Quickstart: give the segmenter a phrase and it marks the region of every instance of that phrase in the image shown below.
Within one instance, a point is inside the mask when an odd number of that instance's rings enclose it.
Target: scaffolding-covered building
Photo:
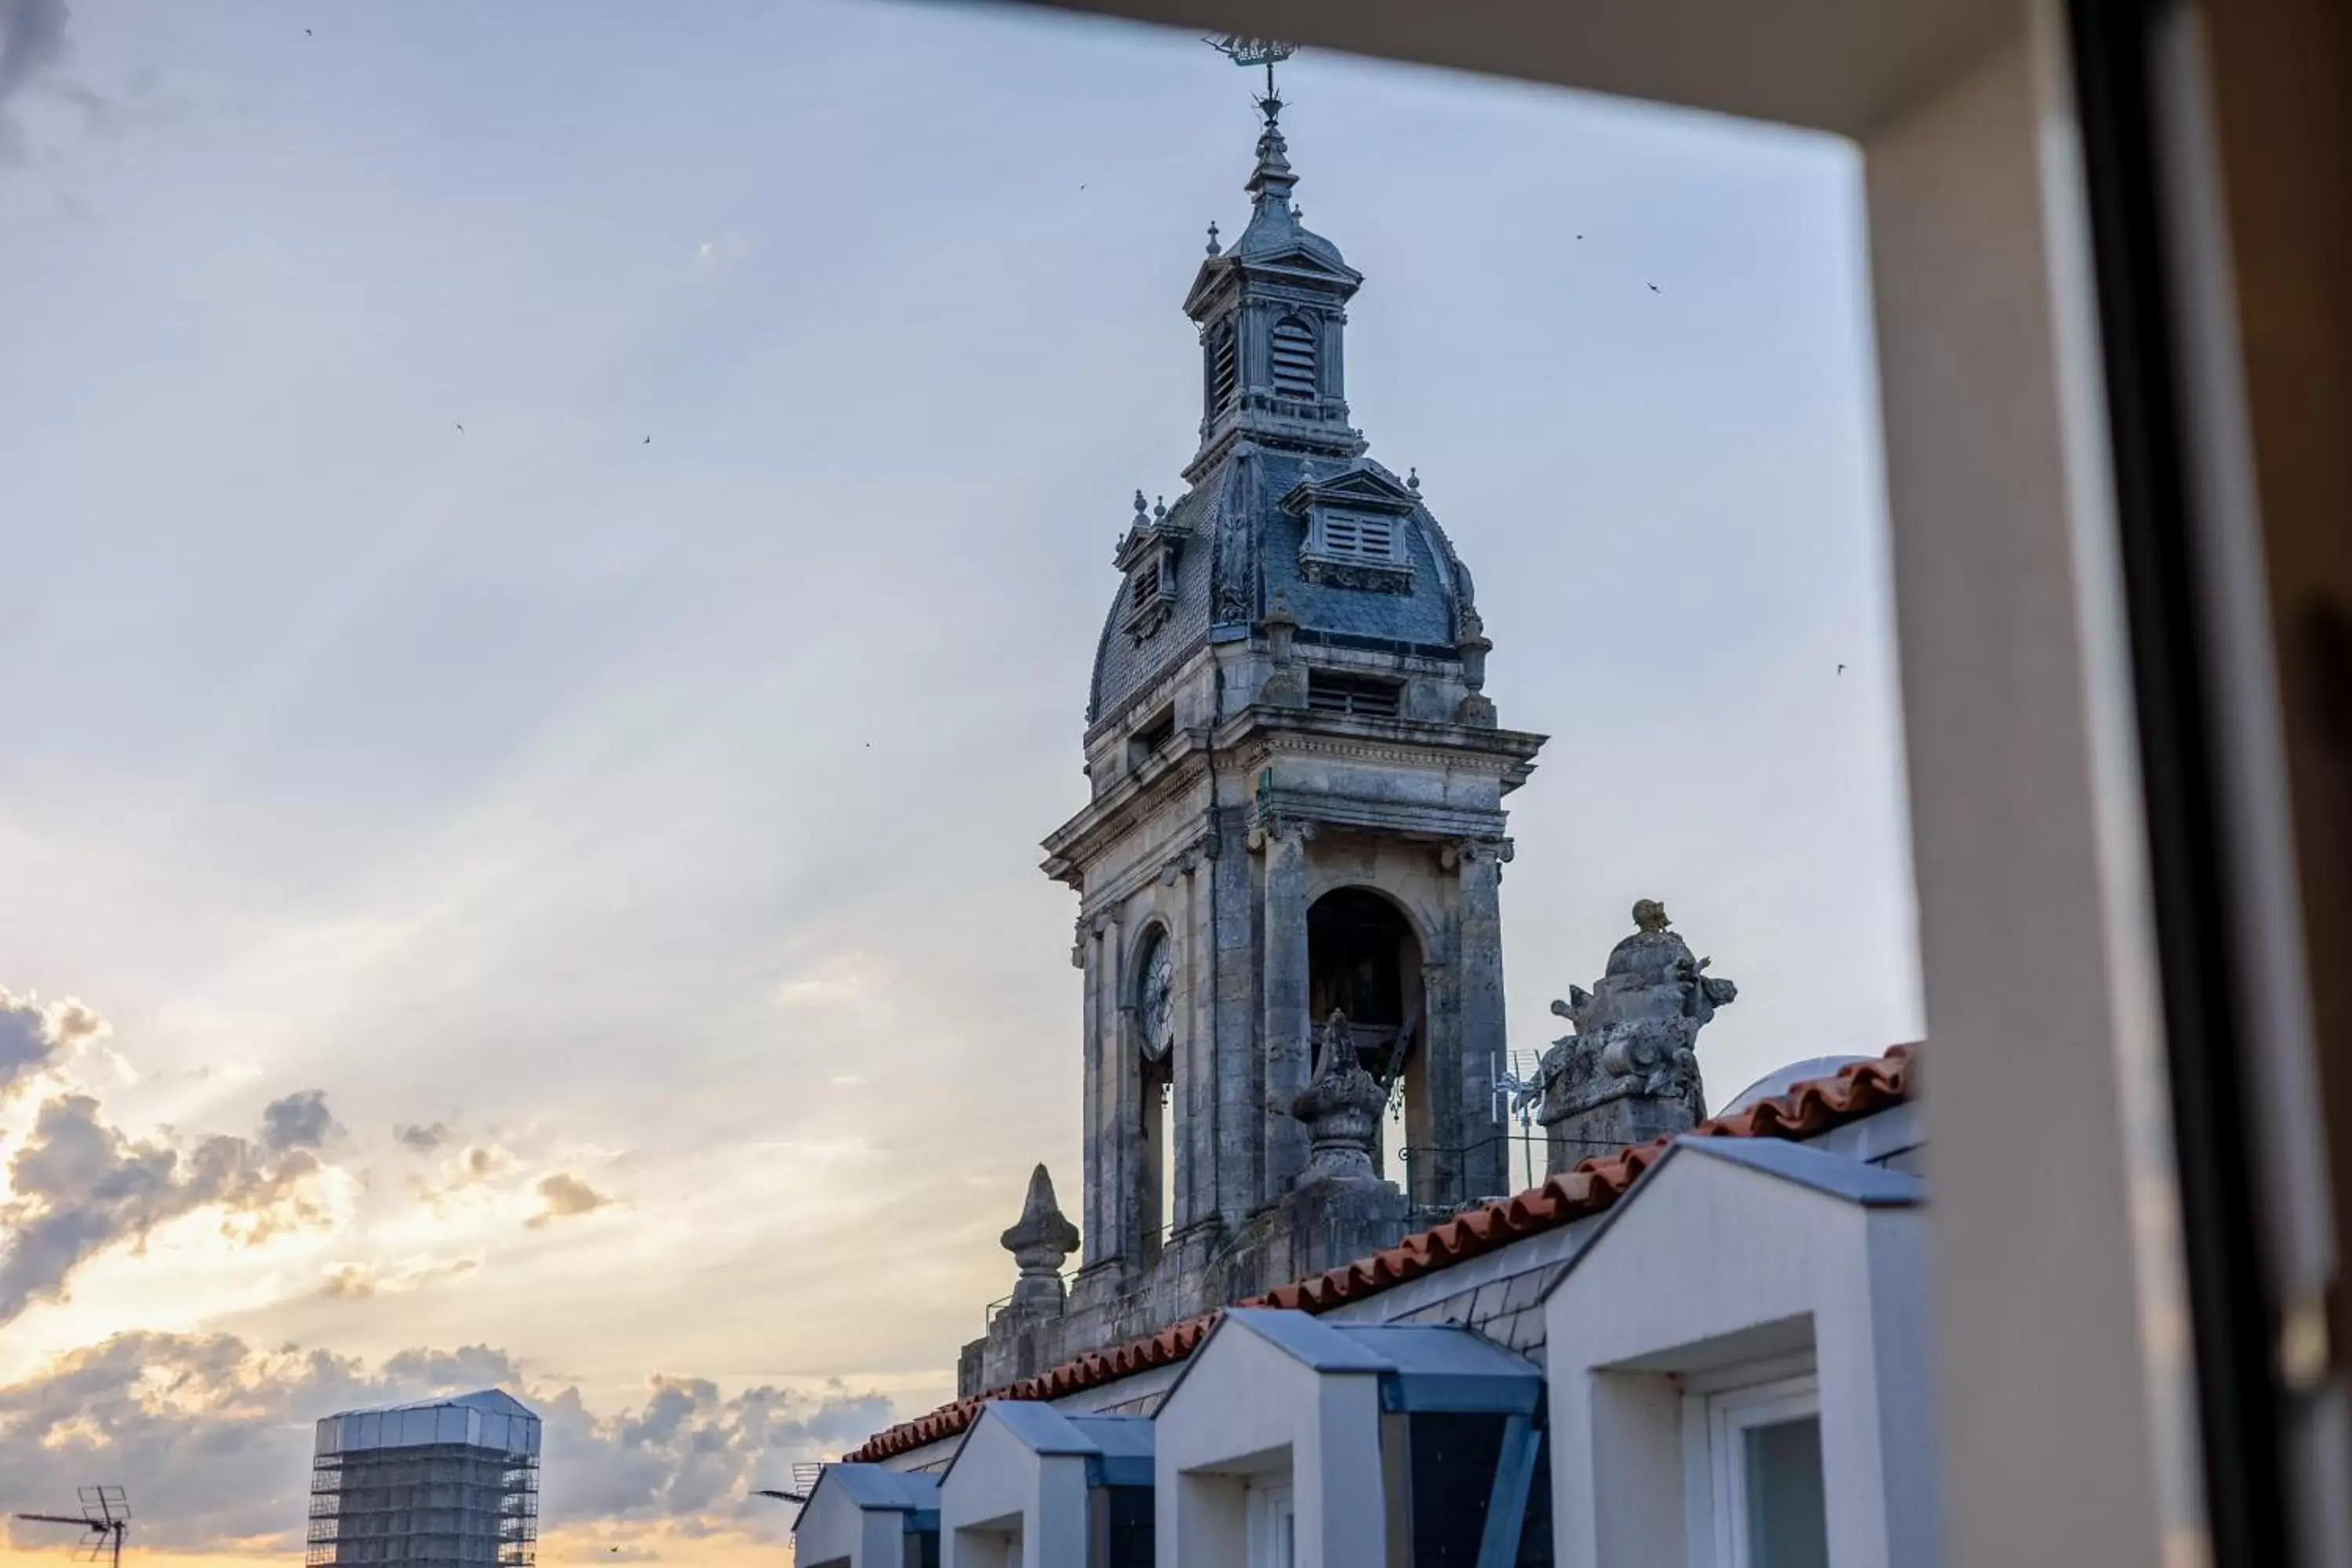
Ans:
[[[532,1568],[535,1559],[541,1421],[528,1407],[501,1391],[488,1390],[432,1401],[335,1414],[317,1422],[306,1560],[310,1568],[396,1564],[411,1568]]]

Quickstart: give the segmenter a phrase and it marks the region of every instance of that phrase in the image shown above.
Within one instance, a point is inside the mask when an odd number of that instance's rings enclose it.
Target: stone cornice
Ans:
[[[1211,772],[1247,777],[1281,755],[1334,757],[1374,764],[1450,768],[1480,767],[1498,776],[1506,793],[1526,780],[1547,737],[1527,732],[1413,720],[1388,720],[1254,706],[1234,716],[1207,739],[1187,731],[1183,745],[1093,800],[1043,841],[1045,874],[1076,889],[1083,886],[1084,868],[1115,840],[1206,782]],[[1500,831],[1499,816],[1433,808],[1391,808],[1396,815],[1382,819],[1350,810],[1332,821],[1456,837],[1493,837]],[[1293,814],[1326,819],[1318,796],[1310,796]]]
[[[1089,891],[1085,891],[1077,927],[1082,933],[1117,921],[1117,910],[1132,894],[1155,882],[1168,887],[1217,858],[1217,837],[1212,825],[1196,818],[1186,825],[1192,831],[1176,835],[1168,847],[1157,856],[1144,856],[1116,878]]]
[[[1341,756],[1362,761],[1424,764],[1436,761],[1457,766],[1465,755],[1490,762],[1512,788],[1531,772],[1533,760],[1549,737],[1529,732],[1408,719],[1378,719],[1326,713],[1309,710],[1257,706],[1247,709],[1221,726],[1214,738],[1219,754],[1240,753],[1250,763],[1279,753]]]
[[[1286,834],[1304,826],[1311,835],[1318,826],[1421,839],[1447,852],[1459,854],[1464,844],[1507,843],[1503,835],[1506,817],[1502,811],[1401,803],[1385,799],[1321,792],[1276,788],[1261,795],[1252,817],[1253,848],[1270,834]]]
[[[1041,865],[1046,875],[1075,888],[1080,887],[1083,869],[1107,842],[1122,836],[1207,781],[1209,776],[1208,746],[1195,731],[1185,731],[1182,748],[1155,760],[1142,775],[1129,775],[1087,805],[1042,841],[1047,857]]]

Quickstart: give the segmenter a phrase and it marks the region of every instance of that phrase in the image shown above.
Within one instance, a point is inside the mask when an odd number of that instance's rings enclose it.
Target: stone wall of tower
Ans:
[[[1509,854],[1501,801],[1540,742],[1537,736],[1404,720],[1366,721],[1257,702],[1270,653],[1256,644],[1232,644],[1201,657],[1230,663],[1224,673],[1182,672],[1171,687],[1230,694],[1231,710],[1194,710],[1201,721],[1146,758],[1098,747],[1104,764],[1127,767],[1052,844],[1057,871],[1077,886],[1084,1098],[1083,1252],[1066,1303],[1052,1313],[1004,1313],[964,1358],[970,1393],[1393,1244],[1406,1227],[1506,1190],[1508,1154],[1491,1095],[1491,1068],[1503,1050],[1498,879]],[[1306,1189],[1307,1130],[1287,1109],[1307,1082],[1316,1026],[1308,999],[1308,911],[1334,891],[1370,890],[1397,910],[1419,955],[1410,986],[1421,1031],[1417,1118],[1430,1142],[1392,1199]],[[1179,1005],[1172,1010],[1173,1205],[1164,1233],[1143,1225],[1146,1154],[1135,985],[1137,956],[1156,931],[1172,944]]]

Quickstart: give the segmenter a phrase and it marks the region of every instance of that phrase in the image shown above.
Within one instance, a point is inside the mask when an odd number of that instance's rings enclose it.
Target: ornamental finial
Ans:
[[[1147,503],[1143,493],[1139,488],[1134,494],[1132,504],[1135,512],[1134,526],[1142,527],[1146,521]]]
[[[1422,485],[1418,478],[1417,467],[1410,468],[1407,482],[1408,488],[1417,495]]]
[[[1206,253],[1213,257],[1220,254],[1219,227],[1213,219],[1208,225],[1207,235]]]

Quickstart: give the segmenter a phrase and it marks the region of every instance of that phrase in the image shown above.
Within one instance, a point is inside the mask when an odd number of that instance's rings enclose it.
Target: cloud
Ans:
[[[10,100],[60,58],[64,51],[69,12],[64,0],[0,0],[0,163],[16,162],[22,154],[19,138],[7,110]]]
[[[311,1089],[290,1094],[268,1104],[264,1110],[262,1142],[272,1152],[320,1148],[340,1130],[326,1108],[324,1090]]]
[[[453,1185],[475,1184],[491,1180],[512,1167],[514,1161],[510,1153],[496,1144],[468,1146],[447,1168]]]
[[[353,1262],[336,1266],[329,1270],[317,1294],[327,1299],[366,1300],[381,1294],[400,1294],[471,1272],[480,1266],[479,1258],[467,1257],[446,1260],[417,1258],[390,1268]]]
[[[696,250],[696,265],[704,269],[714,270],[732,265],[748,258],[754,248],[752,240],[739,232],[728,231],[700,242]]]
[[[0,0],[0,103],[4,103],[40,72],[55,63],[63,52],[69,13],[64,0]]]
[[[376,1278],[373,1270],[362,1265],[341,1265],[330,1270],[319,1291],[320,1296],[330,1299],[368,1299],[375,1295],[377,1289]]]
[[[752,1507],[751,1487],[782,1484],[792,1462],[835,1454],[892,1418],[887,1400],[832,1384],[809,1392],[759,1386],[728,1396],[708,1379],[656,1376],[642,1405],[605,1415],[590,1409],[575,1388],[533,1386],[511,1355],[488,1345],[405,1351],[372,1368],[359,1360],[292,1346],[262,1352],[232,1336],[135,1332],[68,1353],[34,1376],[0,1387],[0,1472],[23,1497],[68,1496],[91,1474],[138,1476],[141,1528],[151,1546],[182,1550],[299,1550],[306,1510],[312,1422],[337,1410],[503,1385],[539,1409],[544,1421],[542,1516],[554,1527],[604,1521],[664,1521],[696,1535],[736,1527],[782,1531],[789,1511]]]
[[[531,1228],[540,1228],[558,1219],[591,1213],[613,1203],[614,1199],[598,1192],[583,1180],[568,1173],[559,1172],[544,1177],[537,1184],[537,1190],[545,1206],[525,1223]]]
[[[317,1217],[301,1194],[305,1181],[321,1167],[309,1138],[333,1125],[316,1090],[272,1102],[258,1139],[215,1133],[184,1146],[162,1138],[132,1140],[103,1120],[97,1099],[75,1092],[44,1102],[29,1134],[9,1163],[7,1195],[0,1201],[0,1326],[10,1322],[36,1302],[63,1300],[73,1272],[92,1257],[114,1246],[140,1244],[165,1223],[207,1209],[219,1211],[223,1233],[256,1244],[286,1225]]]
[[[451,1130],[443,1122],[436,1121],[428,1124],[397,1124],[394,1130],[394,1137],[404,1147],[418,1153],[428,1153],[437,1150],[453,1136]]]
[[[105,1019],[76,997],[43,1006],[33,994],[19,996],[0,986],[0,1100],[5,1100],[16,1087],[53,1063],[68,1051],[111,1033]],[[0,0],[3,8],[9,0]]]

